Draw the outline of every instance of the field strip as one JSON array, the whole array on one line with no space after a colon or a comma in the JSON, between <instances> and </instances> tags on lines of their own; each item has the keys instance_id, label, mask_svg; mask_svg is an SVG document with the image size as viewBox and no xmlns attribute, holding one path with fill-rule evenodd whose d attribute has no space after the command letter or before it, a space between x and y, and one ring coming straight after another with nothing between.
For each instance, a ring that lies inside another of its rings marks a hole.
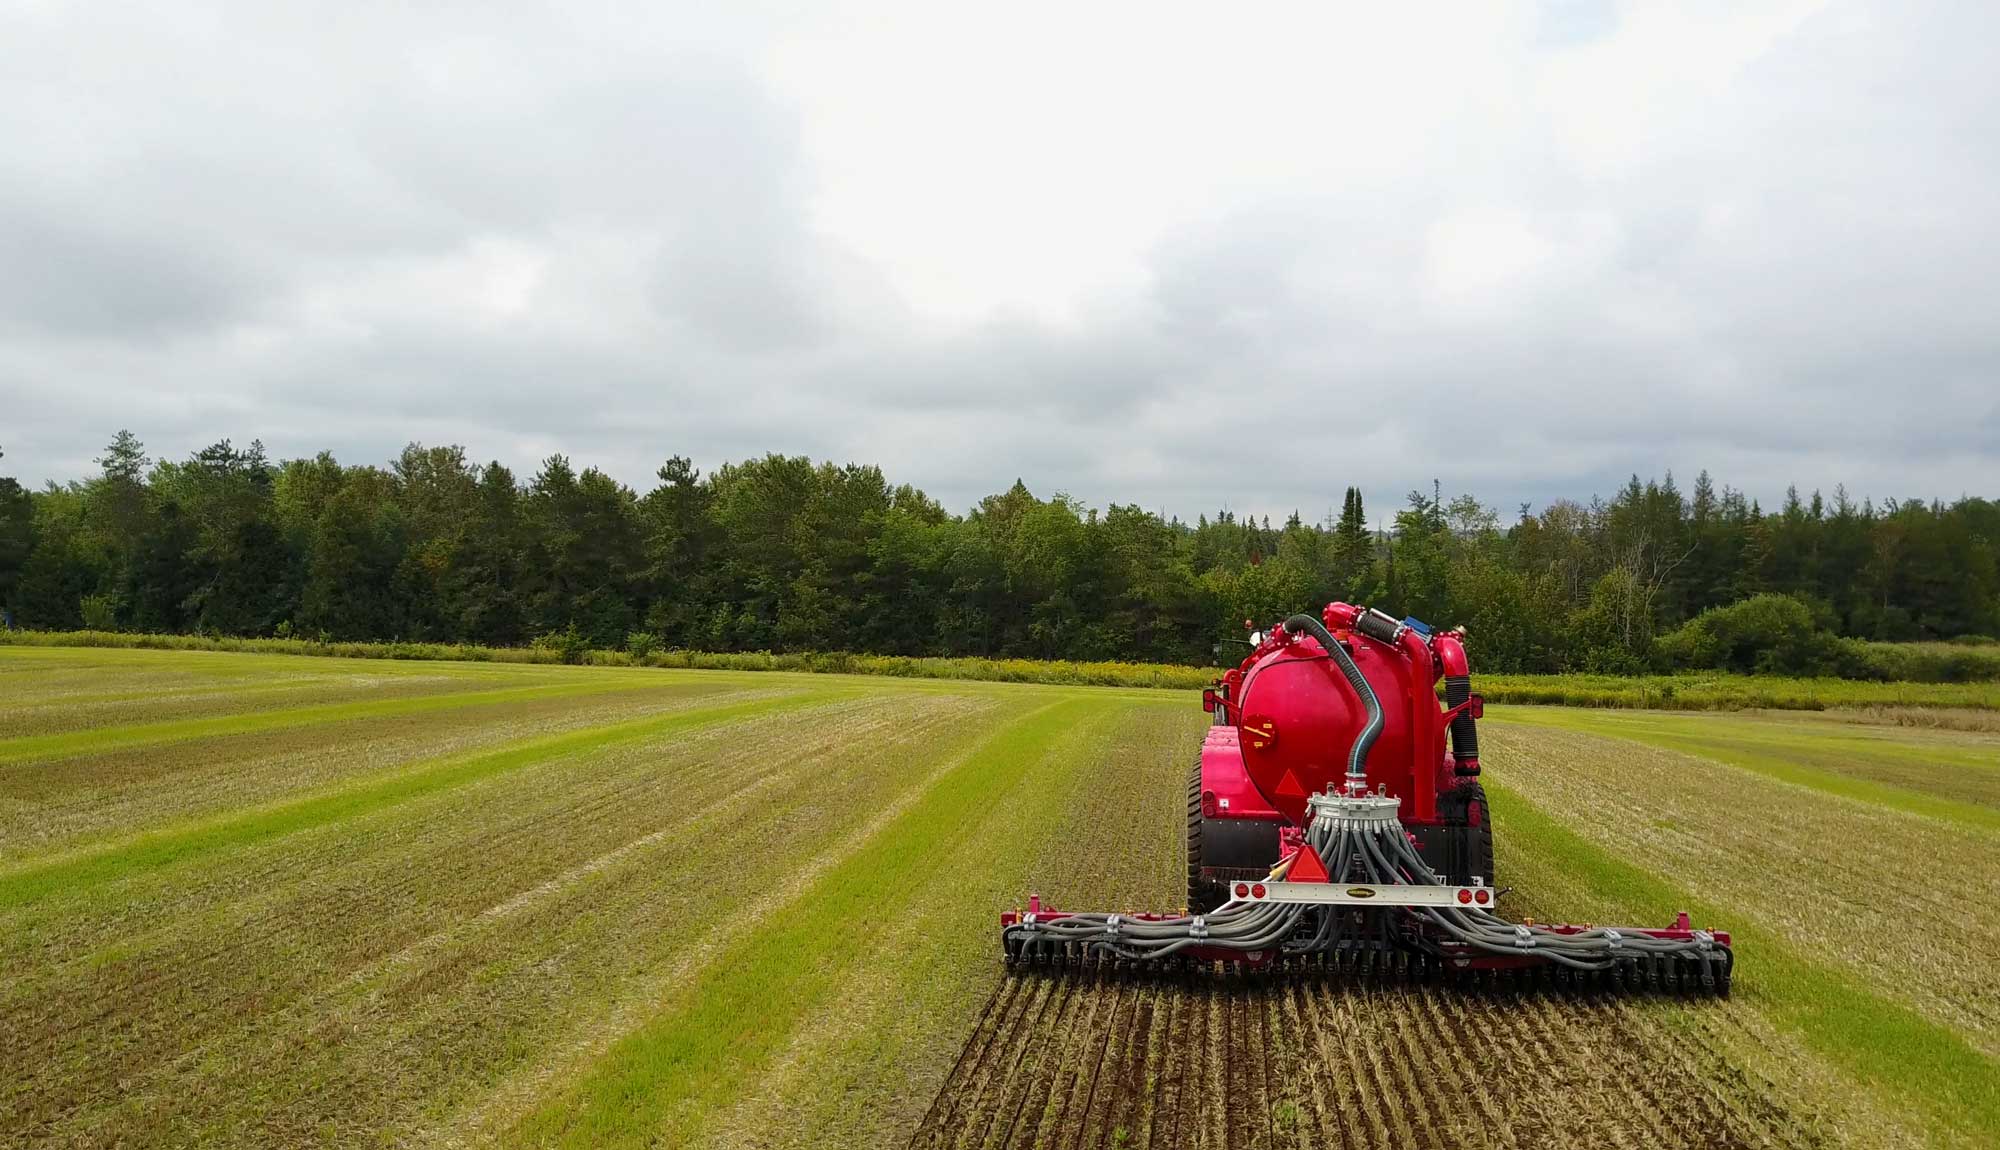
<instances>
[{"instance_id":1,"label":"field strip","mask_svg":"<svg viewBox=\"0 0 2000 1150\"><path fill-rule=\"evenodd\" d=\"M1577 731L1633 741L1703 758L1839 797L1988 831L2000 830L2000 810L1930 795L1915 790L1791 763L1749 756L1691 737L1608 724L1596 724L1564 714L1552 715L1511 710L1504 715L1488 713L1487 720L1507 724Z\"/></svg>"},{"instance_id":2,"label":"field strip","mask_svg":"<svg viewBox=\"0 0 2000 1150\"><path fill-rule=\"evenodd\" d=\"M288 678L253 686L168 687L148 692L132 692L89 698L56 699L36 698L0 715L0 740L71 734L165 721L243 716L308 706L431 697L470 691L480 686L481 680L451 676L368 679L350 676L315 679Z\"/></svg>"},{"instance_id":3,"label":"field strip","mask_svg":"<svg viewBox=\"0 0 2000 1150\"><path fill-rule=\"evenodd\" d=\"M1962 1036L1851 982L1837 970L1804 958L1778 937L1689 896L1658 877L1601 850L1489 775L1484 783L1502 816L1510 848L1551 856L1586 891L1625 912L1643 917L1667 907L1687 908L1697 920L1729 927L1737 954L1736 992L1767 1004L1778 1022L1797 1030L1810 1048L1861 1082L1886 1090L1895 1105L1917 1105L1936 1126L1973 1135L2000 1129L2000 1066L1968 1044Z\"/></svg>"},{"instance_id":4,"label":"field strip","mask_svg":"<svg viewBox=\"0 0 2000 1150\"><path fill-rule=\"evenodd\" d=\"M932 874L939 856L1026 776L1047 771L1055 750L1081 735L1113 709L1094 697L1071 697L1017 721L1001 731L874 838L863 851L829 870L805 894L712 963L680 1003L616 1044L590 1073L516 1127L509 1141L583 1146L671 1144L783 1047L799 1017L825 1000L858 957L852 936L871 916L893 914Z\"/></svg>"},{"instance_id":5,"label":"field strip","mask_svg":"<svg viewBox=\"0 0 2000 1150\"><path fill-rule=\"evenodd\" d=\"M1489 726L1490 758L1502 782L1606 853L1633 862L1711 905L1730 908L1731 920L1752 919L1814 961L1831 965L1882 997L1902 1004L1962 1036L1989 1056L2000 1057L2000 998L1978 957L2000 948L2000 922L1986 909L2000 904L2000 868L1991 864L1992 836L1984 831L1806 789L1716 760L1595 733L1519 725ZM1513 884L1528 893L1522 912L1607 915L1591 896L1528 856L1535 877ZM1505 810L1499 812L1500 852L1507 855ZM1503 881L1510 877L1506 857L1500 859Z\"/></svg>"},{"instance_id":6,"label":"field strip","mask_svg":"<svg viewBox=\"0 0 2000 1150\"><path fill-rule=\"evenodd\" d=\"M1186 816L1182 799L1135 792L1138 779L1185 774L1188 746L1205 726L1199 710L1155 698L1149 706L1124 709L1103 731L1063 752L1067 769L1027 777L929 866L933 876L891 910L870 920L865 932L849 932L859 953L826 1001L812 1006L776 1052L756 1069L753 1083L734 1093L701 1122L700 1139L711 1150L811 1150L821 1145L886 1146L903 1142L915 1131L979 1020L978 1007L1001 974L993 943L994 909L1018 904L1030 890L1069 906L1088 898L1095 905L1178 905L1185 872L1179 844L1167 831ZM881 1098L881 1104L856 1109L850 1099ZM1161 834L1143 833L1157 821Z\"/></svg>"},{"instance_id":7,"label":"field strip","mask_svg":"<svg viewBox=\"0 0 2000 1150\"><path fill-rule=\"evenodd\" d=\"M796 865L835 844L980 737L998 716L984 700L925 700L913 709L892 699L843 697L846 701L542 764L497 782L518 800L494 792L494 782L370 821L369 831L339 827L305 836L323 844L369 833L390 849L360 880L331 872L295 890L275 914L256 913L182 931L186 942L239 937L252 925L266 938L263 961L228 960L229 983L204 979L196 1008L221 1007L212 1026L188 1026L184 1009L133 983L136 1008L94 1025L103 1049L121 1054L123 1028L181 1033L121 1065L108 1058L50 1078L42 1098L89 1105L51 1129L51 1141L90 1145L106 1130L146 1128L154 1144L188 1144L225 1123L258 1122L310 1142L313 1129L371 1129L381 1144L411 1142L543 1062L590 1021L647 992L655 977L716 928L791 880ZM191 984L209 964L189 948L175 948L145 965L168 976L167 991ZM490 835L467 836L463 815L489 812L506 825L519 850ZM415 831L437 835L452 856L407 851ZM549 802L563 823L529 817L521 802ZM455 885L402 884L405 875L458 875ZM662 841L651 835L664 819L678 824L678 838ZM628 766L585 778L609 756ZM37 1051L16 1052L16 1066L36 1066ZM641 838L656 848L635 854L622 848ZM282 862L249 873L298 873ZM282 974L255 975L272 958ZM725 875L742 880L730 889L713 887ZM348 890L369 894L366 904L346 900ZM9 1123L0 1086L0 1128Z\"/></svg>"},{"instance_id":8,"label":"field strip","mask_svg":"<svg viewBox=\"0 0 2000 1150\"><path fill-rule=\"evenodd\" d=\"M933 770L904 788L863 823L786 872L781 882L768 886L723 922L711 927L624 1002L566 1039L559 1048L492 1090L476 1104L421 1140L426 1145L454 1146L491 1141L498 1130L519 1120L554 1083L581 1078L617 1041L658 1013L662 1000L693 982L725 950L734 951L772 916L794 904L829 871L866 849L876 835L904 814L934 786L973 757L1002 730L1055 704L1047 701L1019 714L994 716L995 727L944 758ZM780 780L762 780L740 794L745 802ZM635 842L612 852L619 855L641 845ZM595 871L599 859L577 869Z\"/></svg>"},{"instance_id":9,"label":"field strip","mask_svg":"<svg viewBox=\"0 0 2000 1150\"><path fill-rule=\"evenodd\" d=\"M621 677L597 682L505 688L416 697L318 705L274 711L104 727L43 736L26 736L0 740L0 766L27 761L39 762L131 748L364 719L419 714L470 707L502 705L506 703L652 689L665 683L644 683Z\"/></svg>"},{"instance_id":10,"label":"field strip","mask_svg":"<svg viewBox=\"0 0 2000 1150\"><path fill-rule=\"evenodd\" d=\"M727 722L823 702L840 695L829 693L784 696L731 705L704 707L536 740L505 749L412 766L381 780L315 796L158 831L0 873L0 909L30 905L46 897L108 882L139 870L157 868L232 847L364 814L387 806L462 785L547 758L604 748L677 730Z\"/></svg>"}]
</instances>

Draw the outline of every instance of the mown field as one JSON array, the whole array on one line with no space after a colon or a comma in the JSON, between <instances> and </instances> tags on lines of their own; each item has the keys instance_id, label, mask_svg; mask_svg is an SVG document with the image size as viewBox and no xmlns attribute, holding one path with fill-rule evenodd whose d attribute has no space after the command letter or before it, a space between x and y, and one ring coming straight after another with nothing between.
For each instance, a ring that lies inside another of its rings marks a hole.
<instances>
[{"instance_id":1,"label":"mown field","mask_svg":"<svg viewBox=\"0 0 2000 1150\"><path fill-rule=\"evenodd\" d=\"M1033 889L1061 903L1134 908L1178 903L1184 770L1205 718L1186 692L819 675L306 658L265 654L0 647L0 1146L926 1146L1987 1145L2000 1128L2000 997L1986 957L2000 950L2000 733L1852 721L1857 715L1668 714L1494 707L1485 732L1507 910L1544 919L1665 921L1679 906L1737 933L1736 995L1725 1002L1481 997L1417 988L1243 981L1116 983L1002 976L993 914Z\"/></svg>"}]
</instances>

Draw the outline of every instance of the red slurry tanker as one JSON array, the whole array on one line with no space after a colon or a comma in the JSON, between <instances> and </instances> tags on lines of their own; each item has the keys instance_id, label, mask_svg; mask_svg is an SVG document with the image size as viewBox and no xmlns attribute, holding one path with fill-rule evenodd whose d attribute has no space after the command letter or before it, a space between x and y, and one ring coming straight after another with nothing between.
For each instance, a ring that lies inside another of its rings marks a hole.
<instances>
[{"instance_id":1,"label":"red slurry tanker","mask_svg":"<svg viewBox=\"0 0 2000 1150\"><path fill-rule=\"evenodd\" d=\"M1404 977L1515 981L1727 994L1734 962L1728 934L1692 928L1685 913L1669 928L1513 923L1496 914L1492 816L1481 785L1476 723L1484 705L1473 693L1463 635L1336 601L1316 616L1296 614L1268 634L1252 634L1253 653L1203 695L1213 720L1188 784L1188 906L1182 915L1059 911L1039 903L1001 915L1003 955L1011 967L1098 966L1118 968L1308 967Z\"/></svg>"}]
</instances>

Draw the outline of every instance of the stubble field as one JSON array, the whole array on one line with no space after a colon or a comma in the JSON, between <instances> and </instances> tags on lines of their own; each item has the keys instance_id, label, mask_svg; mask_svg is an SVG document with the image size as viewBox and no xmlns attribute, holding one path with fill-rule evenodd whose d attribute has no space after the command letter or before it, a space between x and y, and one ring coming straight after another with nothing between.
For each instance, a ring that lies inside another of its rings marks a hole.
<instances>
[{"instance_id":1,"label":"stubble field","mask_svg":"<svg viewBox=\"0 0 2000 1150\"><path fill-rule=\"evenodd\" d=\"M1793 717L1633 714L1494 707L1484 731L1507 912L1546 919L1665 921L1680 906L1738 936L1737 993L1728 1001L1472 996L1425 988L1228 979L1119 982L1002 975L994 915L1033 889L1063 905L1177 906L1184 771L1205 719L1190 695L1149 691L745 673L334 660L222 653L0 648L0 1145L931 1146L1983 1145L2000 1129L2000 1002L1986 957L2000 951L2000 736Z\"/></svg>"}]
</instances>

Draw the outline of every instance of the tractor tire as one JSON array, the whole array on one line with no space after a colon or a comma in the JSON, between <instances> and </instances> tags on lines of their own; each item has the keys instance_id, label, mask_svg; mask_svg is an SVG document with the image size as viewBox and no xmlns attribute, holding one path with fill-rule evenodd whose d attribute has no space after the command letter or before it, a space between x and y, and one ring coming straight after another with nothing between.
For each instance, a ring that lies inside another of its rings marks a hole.
<instances>
[{"instance_id":1,"label":"tractor tire","mask_svg":"<svg viewBox=\"0 0 2000 1150\"><path fill-rule=\"evenodd\" d=\"M1203 877L1201 786L1202 782L1202 758L1198 753L1190 771L1188 786L1187 831L1186 849L1188 882L1187 907L1189 913L1204 914L1217 908L1228 900L1224 883Z\"/></svg>"},{"instance_id":2,"label":"tractor tire","mask_svg":"<svg viewBox=\"0 0 2000 1150\"><path fill-rule=\"evenodd\" d=\"M1477 780L1466 780L1439 798L1440 812L1461 836L1464 873L1452 875L1453 881L1464 881L1473 876L1481 877L1487 886L1498 887L1495 868L1492 812L1482 785Z\"/></svg>"}]
</instances>

